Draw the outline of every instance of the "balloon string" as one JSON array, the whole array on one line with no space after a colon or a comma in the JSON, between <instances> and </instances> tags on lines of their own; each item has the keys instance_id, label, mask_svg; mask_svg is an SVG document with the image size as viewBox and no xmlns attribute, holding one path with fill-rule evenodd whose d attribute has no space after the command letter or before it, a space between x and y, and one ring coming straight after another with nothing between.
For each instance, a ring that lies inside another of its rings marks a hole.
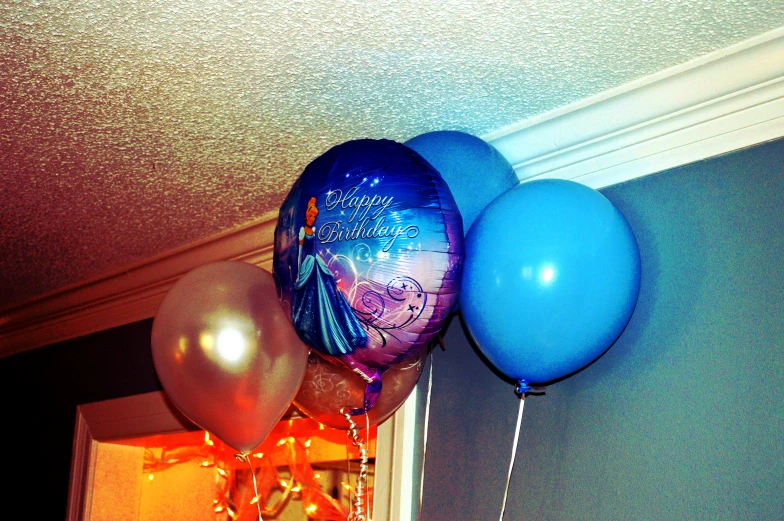
<instances>
[{"instance_id":1,"label":"balloon string","mask_svg":"<svg viewBox=\"0 0 784 521\"><path fill-rule=\"evenodd\" d=\"M419 519L423 518L422 517L423 501L424 485L425 465L427 453L428 430L429 428L431 399L433 379L433 361L431 358L429 365L429 375L425 411L425 419L423 433L423 446L422 463L420 477L419 506Z\"/></svg>"},{"instance_id":2,"label":"balloon string","mask_svg":"<svg viewBox=\"0 0 784 521\"><path fill-rule=\"evenodd\" d=\"M368 464L368 451L351 414L351 410L344 407L339 411L346 419L349 424L350 434L352 438L353 445L359 450L360 460L360 469L357 478L357 484L355 492L353 519L355 521L365 521L365 499L364 495L366 487Z\"/></svg>"},{"instance_id":3,"label":"balloon string","mask_svg":"<svg viewBox=\"0 0 784 521\"><path fill-rule=\"evenodd\" d=\"M368 519L372 520L372 515L371 508L372 506L370 502L369 487L366 487L366 507L368 515ZM369 416L366 410L365 415L365 435L366 439L370 440L370 431Z\"/></svg>"},{"instance_id":4,"label":"balloon string","mask_svg":"<svg viewBox=\"0 0 784 521\"><path fill-rule=\"evenodd\" d=\"M348 519L353 518L354 512L354 506L352 490L350 486L351 480L351 465L349 445L348 439L351 437L350 431L346 431L347 438L346 443L346 455L347 469L346 482L348 494L349 504L349 515Z\"/></svg>"},{"instance_id":5,"label":"balloon string","mask_svg":"<svg viewBox=\"0 0 784 521\"><path fill-rule=\"evenodd\" d=\"M503 521L508 496L509 486L518 446L521 423L525 400L523 395L519 399L520 402L515 434L513 444L512 455L507 475L505 488L503 498L501 514L499 521Z\"/></svg>"},{"instance_id":6,"label":"balloon string","mask_svg":"<svg viewBox=\"0 0 784 521\"><path fill-rule=\"evenodd\" d=\"M259 494L257 486L257 481L255 471L251 461L247 454L237 453L239 454L235 454L235 458L241 462L247 461L250 468L252 477L257 508L259 521L263 521L262 516L262 511L261 511Z\"/></svg>"}]
</instances>

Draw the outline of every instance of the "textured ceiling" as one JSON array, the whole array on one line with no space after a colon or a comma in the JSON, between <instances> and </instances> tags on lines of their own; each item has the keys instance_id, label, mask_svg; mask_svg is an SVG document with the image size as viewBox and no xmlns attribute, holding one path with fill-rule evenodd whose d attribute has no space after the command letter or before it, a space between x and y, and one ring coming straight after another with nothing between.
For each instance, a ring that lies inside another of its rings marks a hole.
<instances>
[{"instance_id":1,"label":"textured ceiling","mask_svg":"<svg viewBox=\"0 0 784 521\"><path fill-rule=\"evenodd\" d=\"M244 223L276 208L304 165L331 146L356 137L406 139L430 130L455 129L481 135L784 25L784 7L780 0L670 0L474 1L470 0L302 1L75 0L58 2L19 0L0 3L0 309Z\"/></svg>"}]
</instances>

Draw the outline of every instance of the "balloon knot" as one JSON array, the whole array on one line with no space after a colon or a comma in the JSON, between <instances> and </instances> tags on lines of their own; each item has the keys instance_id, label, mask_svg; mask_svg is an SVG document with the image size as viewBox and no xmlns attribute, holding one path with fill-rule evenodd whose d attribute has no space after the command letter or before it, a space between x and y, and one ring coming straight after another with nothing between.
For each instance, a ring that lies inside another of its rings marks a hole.
<instances>
[{"instance_id":1,"label":"balloon knot","mask_svg":"<svg viewBox=\"0 0 784 521\"><path fill-rule=\"evenodd\" d=\"M246 462L248 453L236 453L235 456L236 459L241 462Z\"/></svg>"},{"instance_id":2,"label":"balloon knot","mask_svg":"<svg viewBox=\"0 0 784 521\"><path fill-rule=\"evenodd\" d=\"M516 385L515 392L518 396L522 397L523 395L531 390L531 388L524 380L520 380Z\"/></svg>"}]
</instances>

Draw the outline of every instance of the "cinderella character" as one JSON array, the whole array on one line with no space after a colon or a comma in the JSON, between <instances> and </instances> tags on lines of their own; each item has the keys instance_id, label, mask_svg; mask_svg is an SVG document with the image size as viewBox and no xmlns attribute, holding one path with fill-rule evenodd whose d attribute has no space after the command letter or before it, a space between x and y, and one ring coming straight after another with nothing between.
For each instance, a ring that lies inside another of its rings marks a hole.
<instances>
[{"instance_id":1,"label":"cinderella character","mask_svg":"<svg viewBox=\"0 0 784 521\"><path fill-rule=\"evenodd\" d=\"M311 197L306 210L305 225L299 231L298 277L295 283L292 310L292 319L294 326L300 337L306 344L324 353L336 356L353 352L355 348L364 347L367 341L367 335L344 295L338 289L332 273L322 259L316 254L315 247L314 225L318 214L315 197Z\"/></svg>"}]
</instances>

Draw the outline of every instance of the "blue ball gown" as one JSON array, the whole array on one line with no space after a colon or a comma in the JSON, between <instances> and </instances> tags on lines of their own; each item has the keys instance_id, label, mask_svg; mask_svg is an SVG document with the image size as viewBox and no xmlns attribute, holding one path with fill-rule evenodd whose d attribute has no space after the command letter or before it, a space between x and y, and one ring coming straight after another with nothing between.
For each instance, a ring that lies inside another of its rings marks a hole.
<instances>
[{"instance_id":1,"label":"blue ball gown","mask_svg":"<svg viewBox=\"0 0 784 521\"><path fill-rule=\"evenodd\" d=\"M358 347L364 347L367 341L367 334L357 318L347 300L337 287L334 277L325 263L315 252L315 239L313 234L308 235L303 228L298 235L303 242L299 254L301 260L297 279L295 284L292 311L294 327L302 340L310 346L324 353L335 356L351 353Z\"/></svg>"}]
</instances>

